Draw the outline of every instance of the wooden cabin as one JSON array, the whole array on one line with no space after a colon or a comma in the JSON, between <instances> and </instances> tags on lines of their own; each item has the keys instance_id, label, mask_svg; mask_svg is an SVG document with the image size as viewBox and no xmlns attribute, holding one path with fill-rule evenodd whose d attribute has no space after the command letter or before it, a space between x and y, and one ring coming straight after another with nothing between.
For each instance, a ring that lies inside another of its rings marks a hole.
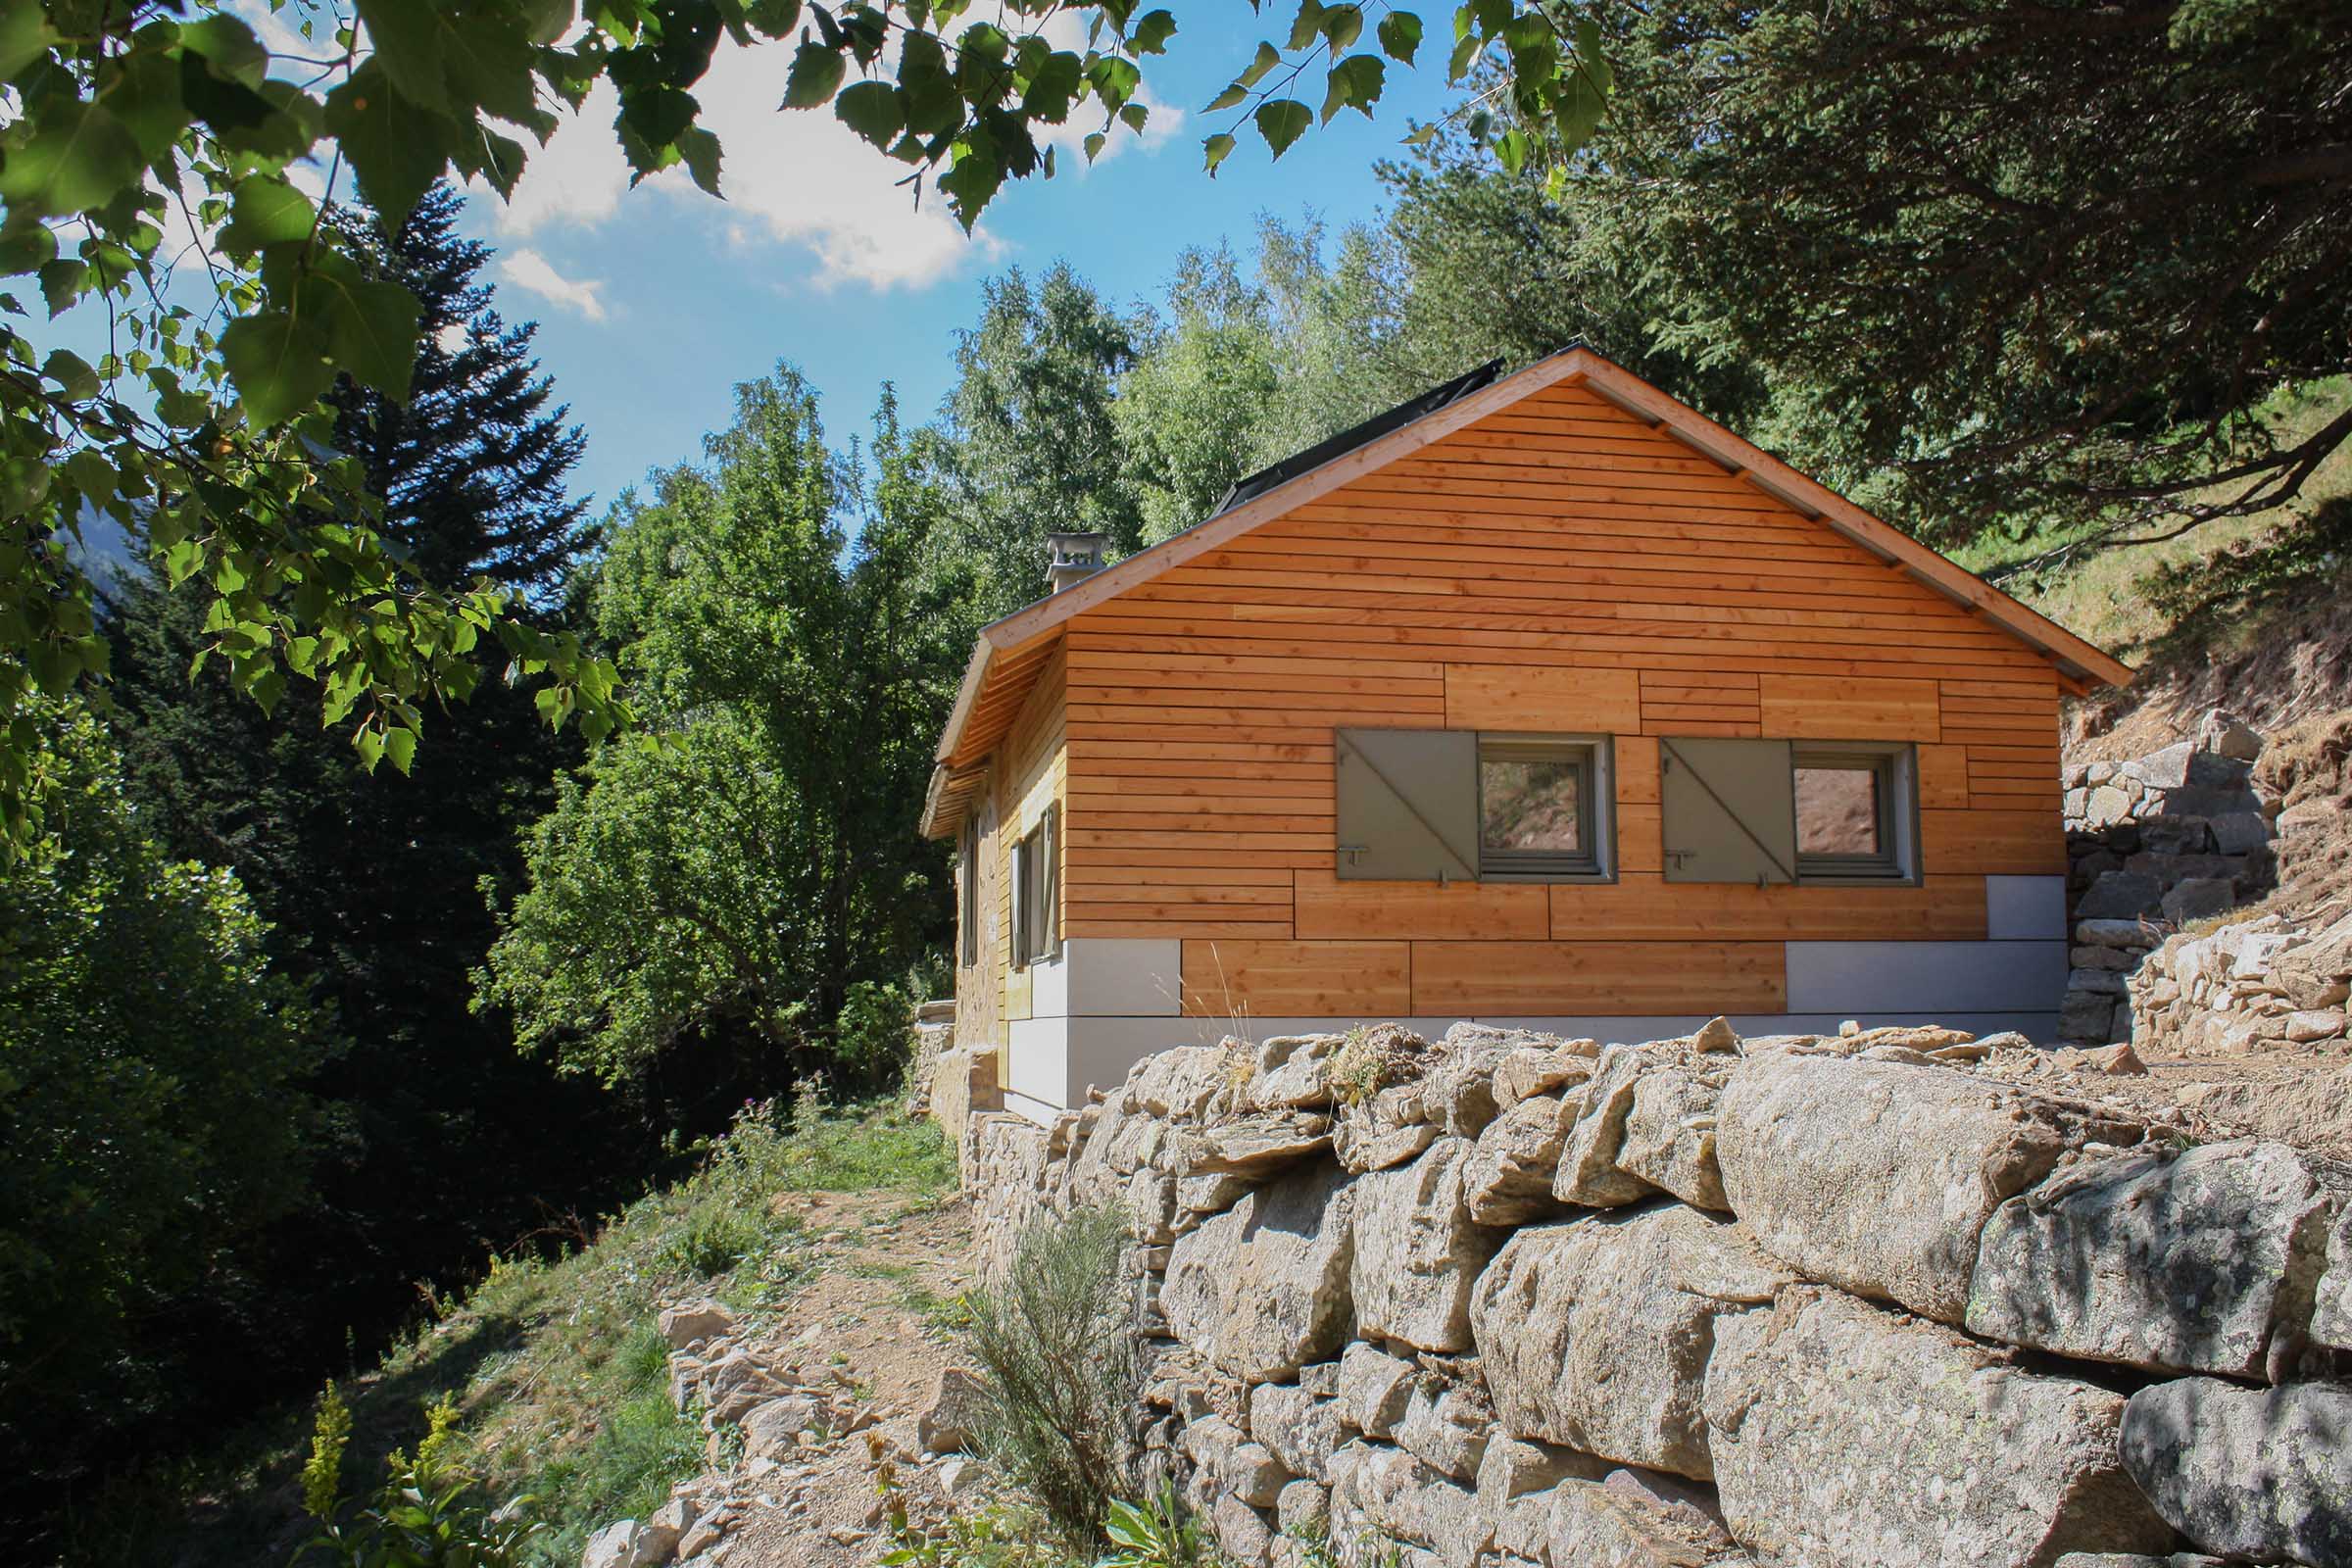
<instances>
[{"instance_id":1,"label":"wooden cabin","mask_svg":"<svg viewBox=\"0 0 2352 1568\"><path fill-rule=\"evenodd\" d=\"M1175 1045L1396 1018L1427 1032L1475 1019L1617 1040L1652 1039L1726 1013L1746 1033L1927 1020L2051 1039L2068 971L2059 700L2130 677L2128 667L1615 365L1576 347L1504 377L1486 368L1242 483L1216 514L1174 539L1100 569L1067 538L1050 596L983 630L939 748L923 831L960 841L957 1043L996 1048L1007 1106L1043 1117L1121 1079L1138 1056Z\"/></svg>"}]
</instances>

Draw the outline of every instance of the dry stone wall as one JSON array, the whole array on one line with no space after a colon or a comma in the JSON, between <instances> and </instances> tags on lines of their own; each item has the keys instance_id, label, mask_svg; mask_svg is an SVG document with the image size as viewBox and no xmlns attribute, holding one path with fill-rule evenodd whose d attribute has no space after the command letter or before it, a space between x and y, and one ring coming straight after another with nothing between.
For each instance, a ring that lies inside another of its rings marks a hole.
<instances>
[{"instance_id":1,"label":"dry stone wall","mask_svg":"<svg viewBox=\"0 0 2352 1568\"><path fill-rule=\"evenodd\" d=\"M2208 1560L2352 1565L2352 1172L2278 1143L2199 1145L2113 1100L2037 1095L1977 1068L1988 1046L1935 1028L1740 1040L1720 1019L1690 1038L1618 1046L1465 1027L1433 1044L1396 1027L1172 1051L1145 1059L1121 1087L1047 1128L1000 1114L974 1119L970 1152L985 1267L1002 1272L1022 1227L1043 1210L1109 1202L1129 1216L1139 1319L1153 1354L1151 1441L1233 1560L1257 1568L1304 1568L1322 1540L1343 1561L1421 1568L1888 1568L1893 1565L2132 1568Z\"/></svg>"}]
</instances>

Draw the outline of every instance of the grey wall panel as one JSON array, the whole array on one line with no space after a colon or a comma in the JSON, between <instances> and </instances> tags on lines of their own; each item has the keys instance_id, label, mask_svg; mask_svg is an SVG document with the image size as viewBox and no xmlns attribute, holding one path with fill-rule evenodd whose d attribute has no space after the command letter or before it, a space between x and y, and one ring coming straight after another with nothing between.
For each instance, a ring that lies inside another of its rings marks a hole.
<instances>
[{"instance_id":1,"label":"grey wall panel","mask_svg":"<svg viewBox=\"0 0 2352 1568\"><path fill-rule=\"evenodd\" d=\"M1791 942L1787 943L1788 1004L1792 1012L1902 1012L1921 1019L1955 1011L2034 1012L2056 1009L2065 992L2068 969L2067 948L2061 941L1961 942Z\"/></svg>"}]
</instances>

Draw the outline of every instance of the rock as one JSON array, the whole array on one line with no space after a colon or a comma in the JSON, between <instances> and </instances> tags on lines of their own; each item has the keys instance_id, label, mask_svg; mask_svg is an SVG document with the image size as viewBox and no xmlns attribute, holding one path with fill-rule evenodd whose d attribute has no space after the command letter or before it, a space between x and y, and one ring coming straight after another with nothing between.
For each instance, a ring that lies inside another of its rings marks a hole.
<instances>
[{"instance_id":1,"label":"rock","mask_svg":"<svg viewBox=\"0 0 2352 1568\"><path fill-rule=\"evenodd\" d=\"M2080 918L2075 928L2075 940L2082 944L2122 949L2144 950L2155 948L2162 939L2161 931L2140 918Z\"/></svg>"},{"instance_id":2,"label":"rock","mask_svg":"<svg viewBox=\"0 0 2352 1568\"><path fill-rule=\"evenodd\" d=\"M1506 1111L1525 1100L1574 1087L1589 1078L1600 1047L1593 1041L1579 1041L1555 1047L1521 1047L1507 1053L1495 1070L1494 1089L1498 1111Z\"/></svg>"},{"instance_id":3,"label":"rock","mask_svg":"<svg viewBox=\"0 0 2352 1568\"><path fill-rule=\"evenodd\" d=\"M732 1333L737 1321L731 1311L714 1300L704 1298L663 1309L658 1317L659 1330L672 1349L683 1349L698 1341L711 1341Z\"/></svg>"},{"instance_id":4,"label":"rock","mask_svg":"<svg viewBox=\"0 0 2352 1568\"><path fill-rule=\"evenodd\" d=\"M621 1520L596 1533L588 1542L581 1560L581 1568L632 1568L638 1528L635 1520Z\"/></svg>"},{"instance_id":5,"label":"rock","mask_svg":"<svg viewBox=\"0 0 2352 1568\"><path fill-rule=\"evenodd\" d=\"M1236 1087L1237 1054L1222 1047L1175 1047L1144 1057L1131 1072L1124 1093L1129 1111L1141 1111L1161 1119L1198 1120L1222 1097L1228 1096ZM1253 1068L1254 1060L1239 1056L1238 1064Z\"/></svg>"},{"instance_id":6,"label":"rock","mask_svg":"<svg viewBox=\"0 0 2352 1568\"><path fill-rule=\"evenodd\" d=\"M1478 1274L1500 1245L1500 1234L1471 1221L1462 1180L1473 1147L1467 1139L1447 1138L1408 1165L1362 1176L1355 1184L1355 1244L1350 1281L1359 1337L1387 1337L1429 1351L1451 1352L1469 1348L1468 1298Z\"/></svg>"},{"instance_id":7,"label":"rock","mask_svg":"<svg viewBox=\"0 0 2352 1568\"><path fill-rule=\"evenodd\" d=\"M2120 1437L2123 1464L2162 1516L2201 1548L2223 1556L2268 1562L2282 1559L2332 1568L2352 1559L2352 1388L2311 1382L2259 1391L2204 1377L2154 1385L2131 1396Z\"/></svg>"},{"instance_id":8,"label":"rock","mask_svg":"<svg viewBox=\"0 0 2352 1568\"><path fill-rule=\"evenodd\" d=\"M1470 1388L1458 1386L1435 1391L1425 1384L1412 1388L1404 1414L1396 1424L1394 1442L1439 1472L1466 1482L1476 1478L1495 1416L1488 1400Z\"/></svg>"},{"instance_id":9,"label":"rock","mask_svg":"<svg viewBox=\"0 0 2352 1568\"><path fill-rule=\"evenodd\" d=\"M1610 1565L1616 1568L1703 1568L1735 1550L1735 1544L1720 1522L1690 1496L1649 1485L1632 1471L1616 1470L1600 1483L1565 1480L1551 1493L1547 1544L1553 1563Z\"/></svg>"},{"instance_id":10,"label":"rock","mask_svg":"<svg viewBox=\"0 0 2352 1568\"><path fill-rule=\"evenodd\" d=\"M1253 1507L1268 1508L1273 1506L1282 1488L1295 1478L1295 1473L1281 1462L1269 1448L1253 1440L1235 1445L1229 1451L1220 1469L1219 1480L1224 1489Z\"/></svg>"},{"instance_id":11,"label":"rock","mask_svg":"<svg viewBox=\"0 0 2352 1568\"><path fill-rule=\"evenodd\" d=\"M1484 1531L1499 1550L1525 1559L1542 1560L1548 1551L1550 1490L1565 1479L1599 1481L1610 1467L1604 1461L1561 1447L1515 1439L1498 1431L1490 1438L1477 1474L1476 1497Z\"/></svg>"},{"instance_id":12,"label":"rock","mask_svg":"<svg viewBox=\"0 0 2352 1568\"><path fill-rule=\"evenodd\" d=\"M2200 720L2194 739L2196 750L2251 763L2259 758L2264 744L2262 736L2234 714L2218 708L2207 711Z\"/></svg>"},{"instance_id":13,"label":"rock","mask_svg":"<svg viewBox=\"0 0 2352 1568\"><path fill-rule=\"evenodd\" d=\"M1344 1446L1331 1459L1331 1516L1335 1540L1358 1540L1367 1530L1426 1547L1446 1545L1452 1560L1468 1562L1488 1544L1482 1538L1475 1493L1444 1477L1411 1454L1386 1445L1356 1441Z\"/></svg>"},{"instance_id":14,"label":"rock","mask_svg":"<svg viewBox=\"0 0 2352 1568\"><path fill-rule=\"evenodd\" d=\"M1280 1115L1263 1113L1215 1124L1201 1131L1183 1134L1175 1140L1174 1154L1179 1175L1186 1177L1226 1174L1261 1181L1280 1170L1317 1156L1331 1147L1329 1118L1319 1115Z\"/></svg>"},{"instance_id":15,"label":"rock","mask_svg":"<svg viewBox=\"0 0 2352 1568\"><path fill-rule=\"evenodd\" d=\"M1291 1473L1320 1482L1326 1479L1329 1456L1348 1439L1339 1398L1318 1397L1297 1385L1268 1383L1255 1386L1249 1394L1249 1430Z\"/></svg>"},{"instance_id":16,"label":"rock","mask_svg":"<svg viewBox=\"0 0 2352 1568\"><path fill-rule=\"evenodd\" d=\"M1301 1479L1291 1482L1280 1491L1275 1503L1276 1524L1281 1536L1296 1538L1308 1536L1324 1530L1329 1519L1329 1494L1327 1488L1310 1480Z\"/></svg>"},{"instance_id":17,"label":"rock","mask_svg":"<svg viewBox=\"0 0 2352 1568\"><path fill-rule=\"evenodd\" d=\"M1663 1469L1703 1480L1712 1473L1701 1397L1717 1318L1740 1307L1675 1288L1669 1262L1670 1239L1683 1228L1710 1229L1715 1222L1688 1208L1666 1205L1625 1213L1583 1217L1518 1231L1480 1279L1472 1309L1475 1340L1498 1421L1513 1436L1566 1446L1612 1460Z\"/></svg>"},{"instance_id":18,"label":"rock","mask_svg":"<svg viewBox=\"0 0 2352 1568\"><path fill-rule=\"evenodd\" d=\"M1509 1049L1494 1040L1464 1040L1457 1044L1449 1038L1447 1048L1423 1079L1422 1088L1428 1119L1452 1137L1475 1138L1499 1113L1494 1079Z\"/></svg>"},{"instance_id":19,"label":"rock","mask_svg":"<svg viewBox=\"0 0 2352 1568\"><path fill-rule=\"evenodd\" d=\"M716 1513L700 1518L686 1531L678 1544L677 1556L681 1562L691 1562L717 1545L724 1538L733 1519L729 1514Z\"/></svg>"},{"instance_id":20,"label":"rock","mask_svg":"<svg viewBox=\"0 0 2352 1568\"><path fill-rule=\"evenodd\" d=\"M968 1448L989 1400L988 1386L980 1374L966 1367L945 1366L938 1373L917 1423L917 1440L924 1453L943 1454Z\"/></svg>"},{"instance_id":21,"label":"rock","mask_svg":"<svg viewBox=\"0 0 2352 1568\"><path fill-rule=\"evenodd\" d=\"M2157 913L2163 904L2163 888L2154 876L2118 870L2102 874L2083 895L2077 907L2078 918L2088 920L2134 920Z\"/></svg>"},{"instance_id":22,"label":"rock","mask_svg":"<svg viewBox=\"0 0 2352 1568\"><path fill-rule=\"evenodd\" d=\"M2283 1033L2290 1042L2305 1043L2338 1037L2346 1032L2346 1013L2336 1009L2311 1009L2290 1012L2284 1020Z\"/></svg>"},{"instance_id":23,"label":"rock","mask_svg":"<svg viewBox=\"0 0 2352 1568\"><path fill-rule=\"evenodd\" d=\"M1389 1170L1418 1156L1437 1142L1442 1130L1434 1124L1419 1122L1380 1128L1357 1118L1343 1119L1334 1135L1335 1150L1346 1169L1353 1175Z\"/></svg>"},{"instance_id":24,"label":"rock","mask_svg":"<svg viewBox=\"0 0 2352 1568\"><path fill-rule=\"evenodd\" d=\"M1656 1189L1618 1167L1618 1156L1624 1142L1626 1121L1634 1106L1637 1083L1649 1063L1641 1046L1613 1045L1605 1048L1586 1088L1582 1110L1563 1147L1553 1185L1553 1195L1564 1203L1592 1207L1617 1206L1641 1200Z\"/></svg>"},{"instance_id":25,"label":"rock","mask_svg":"<svg viewBox=\"0 0 2352 1568\"><path fill-rule=\"evenodd\" d=\"M1348 1345L1340 1361L1339 1400L1343 1419L1367 1437L1381 1439L1392 1438L1396 1422L1404 1416L1419 1373L1415 1364L1359 1342Z\"/></svg>"},{"instance_id":26,"label":"rock","mask_svg":"<svg viewBox=\"0 0 2352 1568\"><path fill-rule=\"evenodd\" d=\"M2181 881L2162 897L2161 907L2166 918L2178 925L2226 912L2236 903L2236 888L2231 880L2220 878L2189 878Z\"/></svg>"},{"instance_id":27,"label":"rock","mask_svg":"<svg viewBox=\"0 0 2352 1568\"><path fill-rule=\"evenodd\" d=\"M1272 1530L1258 1510L1228 1493L1218 1496L1208 1511L1210 1531L1224 1559L1243 1568L1264 1568L1269 1561L1273 1539Z\"/></svg>"},{"instance_id":28,"label":"rock","mask_svg":"<svg viewBox=\"0 0 2352 1568\"><path fill-rule=\"evenodd\" d=\"M1984 1228L1966 1317L1969 1332L2022 1346L2152 1369L2260 1377L2274 1331L2293 1328L2319 1275L2328 1222L2337 1200L2297 1152L2282 1144L2244 1141L2197 1147L2180 1154L2153 1150L2083 1161L2002 1204Z\"/></svg>"},{"instance_id":29,"label":"rock","mask_svg":"<svg viewBox=\"0 0 2352 1568\"><path fill-rule=\"evenodd\" d=\"M1619 1169L1696 1207L1724 1210L1730 1207L1722 1185L1717 1152L1717 1105L1737 1058L1712 1054L1728 1048L1718 1046L1692 1059L1656 1062L1635 1082L1633 1101L1625 1119L1616 1163ZM1721 1026L1721 1037L1730 1041L1730 1027L1718 1018L1709 1028Z\"/></svg>"},{"instance_id":30,"label":"rock","mask_svg":"<svg viewBox=\"0 0 2352 1568\"><path fill-rule=\"evenodd\" d=\"M2269 821L2259 809L2242 809L2220 813L2212 817L2209 825L2217 852L2224 856L2244 855L2261 850L2271 843L2273 835Z\"/></svg>"},{"instance_id":31,"label":"rock","mask_svg":"<svg viewBox=\"0 0 2352 1568\"><path fill-rule=\"evenodd\" d=\"M942 1495L952 1502L973 1490L978 1484L980 1472L976 1462L964 1456L958 1455L948 1458L934 1470L934 1478Z\"/></svg>"},{"instance_id":32,"label":"rock","mask_svg":"<svg viewBox=\"0 0 2352 1568\"><path fill-rule=\"evenodd\" d=\"M699 1502L684 1497L673 1497L657 1508L639 1531L633 1545L630 1568L655 1568L673 1559L683 1536L704 1510Z\"/></svg>"},{"instance_id":33,"label":"rock","mask_svg":"<svg viewBox=\"0 0 2352 1568\"><path fill-rule=\"evenodd\" d=\"M805 1394L791 1394L771 1399L752 1410L742 1421L746 1455L753 1458L774 1458L797 1451L801 1434L821 1431L828 1411L823 1401Z\"/></svg>"},{"instance_id":34,"label":"rock","mask_svg":"<svg viewBox=\"0 0 2352 1568\"><path fill-rule=\"evenodd\" d=\"M1471 1218L1479 1224L1499 1226L1514 1225L1557 1212L1558 1205L1552 1196L1553 1178L1567 1132L1583 1102L1580 1095L1565 1101L1548 1095L1519 1099L1479 1135L1463 1178Z\"/></svg>"},{"instance_id":35,"label":"rock","mask_svg":"<svg viewBox=\"0 0 2352 1568\"><path fill-rule=\"evenodd\" d=\"M2057 1558L2054 1568L2226 1568L2224 1560L2198 1553L2181 1552L2164 1556L2137 1553L2069 1552Z\"/></svg>"},{"instance_id":36,"label":"rock","mask_svg":"<svg viewBox=\"0 0 2352 1568\"><path fill-rule=\"evenodd\" d=\"M2319 1344L2338 1349L2352 1350L2352 1204L2347 1204L2337 1215L2328 1240L2324 1269L2315 1289L2315 1302L2310 1324L2310 1338Z\"/></svg>"},{"instance_id":37,"label":"rock","mask_svg":"<svg viewBox=\"0 0 2352 1568\"><path fill-rule=\"evenodd\" d=\"M1784 1054L1746 1058L1733 1076L1721 1102L1718 1151L1728 1200L1763 1250L1807 1276L1867 1297L1888 1298L1942 1322L1963 1320L1981 1231L1994 1208L2047 1174L2077 1137L2047 1103L1957 1070Z\"/></svg>"},{"instance_id":38,"label":"rock","mask_svg":"<svg viewBox=\"0 0 2352 1568\"><path fill-rule=\"evenodd\" d=\"M1224 1212L1259 1184L1252 1178L1230 1172L1178 1178L1176 1195L1178 1209L1197 1214L1214 1214Z\"/></svg>"},{"instance_id":39,"label":"rock","mask_svg":"<svg viewBox=\"0 0 2352 1568\"><path fill-rule=\"evenodd\" d=\"M1293 1378L1302 1364L1335 1355L1348 1339L1351 1312L1348 1270L1359 1245L1358 1196L1348 1191L1346 1175L1335 1162L1325 1159L1296 1168L1175 1243L1158 1300L1174 1333L1227 1372L1250 1382Z\"/></svg>"},{"instance_id":40,"label":"rock","mask_svg":"<svg viewBox=\"0 0 2352 1568\"><path fill-rule=\"evenodd\" d=\"M1704 1402L1721 1507L1732 1534L1764 1560L1828 1568L1925 1568L1963 1564L2027 1568L2074 1547L2165 1550L2173 1539L2116 1460L2123 1397L2085 1382L2019 1370L2002 1354L1946 1331L1817 1287L1785 1290L1774 1308L1719 1319Z\"/></svg>"}]
</instances>

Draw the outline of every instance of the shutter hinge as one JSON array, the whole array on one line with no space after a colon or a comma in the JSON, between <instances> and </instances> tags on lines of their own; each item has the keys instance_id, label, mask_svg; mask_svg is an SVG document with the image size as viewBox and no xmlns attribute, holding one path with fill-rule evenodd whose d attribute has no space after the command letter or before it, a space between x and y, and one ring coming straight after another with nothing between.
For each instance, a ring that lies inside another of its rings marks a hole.
<instances>
[{"instance_id":1,"label":"shutter hinge","mask_svg":"<svg viewBox=\"0 0 2352 1568\"><path fill-rule=\"evenodd\" d=\"M1360 863L1360 857L1368 852L1369 846L1361 844L1340 844L1336 846L1338 853L1348 857L1348 864L1354 865Z\"/></svg>"}]
</instances>

